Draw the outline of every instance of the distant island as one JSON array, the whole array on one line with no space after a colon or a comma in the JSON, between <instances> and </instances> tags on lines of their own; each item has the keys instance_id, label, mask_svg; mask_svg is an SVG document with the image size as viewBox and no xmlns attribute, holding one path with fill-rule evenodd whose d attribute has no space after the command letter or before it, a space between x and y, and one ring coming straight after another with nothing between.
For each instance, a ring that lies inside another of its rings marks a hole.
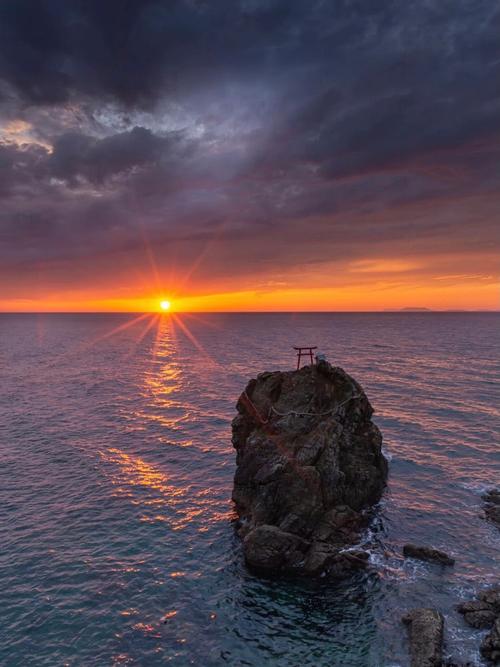
<instances>
[{"instance_id":1,"label":"distant island","mask_svg":"<svg viewBox=\"0 0 500 667\"><path fill-rule=\"evenodd\" d=\"M445 309L435 310L430 308L424 307L406 307L402 308L386 308L381 312L396 313L400 312L413 313L481 313L496 313L500 312L500 311L492 309L482 309L478 310L462 309L455 308L451 309Z\"/></svg>"},{"instance_id":2,"label":"distant island","mask_svg":"<svg viewBox=\"0 0 500 667\"><path fill-rule=\"evenodd\" d=\"M384 308L384 312L433 312L432 309L425 307L403 307L405 308L385 309Z\"/></svg>"}]
</instances>

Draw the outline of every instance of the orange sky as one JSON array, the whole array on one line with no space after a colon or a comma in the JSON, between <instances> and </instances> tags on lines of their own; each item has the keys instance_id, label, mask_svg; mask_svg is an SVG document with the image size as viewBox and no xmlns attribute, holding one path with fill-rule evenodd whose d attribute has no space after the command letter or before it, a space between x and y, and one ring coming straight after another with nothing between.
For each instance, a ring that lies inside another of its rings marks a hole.
<instances>
[{"instance_id":1,"label":"orange sky","mask_svg":"<svg viewBox=\"0 0 500 667\"><path fill-rule=\"evenodd\" d=\"M496 91L498 29L495 3L456 3L452 19L431 3L391 3L389 20L385 3L270 3L253 2L179 3L174 13L151 12L150 3L132 3L123 22L121 4L108 0L98 3L60 3L54 13L49 2L23 5L2 17L3 50L0 67L0 311L158 311L160 299L170 299L174 311L374 311L406 308L500 310L500 194L499 190L500 140Z\"/></svg>"},{"instance_id":2,"label":"orange sky","mask_svg":"<svg viewBox=\"0 0 500 667\"><path fill-rule=\"evenodd\" d=\"M33 262L3 262L0 266L0 312L85 311L158 311L161 298L170 299L174 311L374 311L418 307L440 310L500 310L500 290L496 214L500 198L491 191L480 196L461 194L451 198L427 199L382 207L375 197L367 212L351 203L349 213L286 220L276 235L268 237L266 229L251 225L235 234L232 223L218 225L203 239L153 240L137 218L128 226L133 242L124 243L109 231L99 246L81 247L88 239L73 241L60 257L46 257Z\"/></svg>"},{"instance_id":3,"label":"orange sky","mask_svg":"<svg viewBox=\"0 0 500 667\"><path fill-rule=\"evenodd\" d=\"M275 311L379 311L409 307L422 307L437 310L499 310L500 298L500 285L493 275L470 274L414 277L409 265L368 261L354 266L347 282L339 286L323 287L317 284L321 277L310 276L310 286L298 287L295 279L291 285L270 282L260 285L258 289L244 288L237 290L191 293L179 292L170 280L170 288L158 288L152 284L149 289L135 293L133 286L117 289L115 295L112 289L82 289L50 293L40 289L41 295L37 298L13 298L0 300L0 310L7 312L59 312L63 311L74 312L119 311L134 312L159 311L161 299L169 299L174 312Z\"/></svg>"}]
</instances>

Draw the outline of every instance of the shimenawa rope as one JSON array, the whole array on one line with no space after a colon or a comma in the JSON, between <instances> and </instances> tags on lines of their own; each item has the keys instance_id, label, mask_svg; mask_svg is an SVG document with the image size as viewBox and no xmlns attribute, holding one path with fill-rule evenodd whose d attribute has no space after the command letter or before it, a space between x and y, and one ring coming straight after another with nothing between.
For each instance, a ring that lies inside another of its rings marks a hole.
<instances>
[{"instance_id":1,"label":"shimenawa rope","mask_svg":"<svg viewBox=\"0 0 500 667\"><path fill-rule=\"evenodd\" d=\"M356 394L349 397L333 408L327 411L315 413L305 412L291 411L284 413L279 412L274 406L271 406L269 413L273 412L280 417L293 416L324 416L335 413L344 405L350 401L361 396L360 394ZM248 395L246 391L244 391L241 396L250 406L255 416L260 423L264 425L269 423L269 417L265 420L263 419L254 403Z\"/></svg>"}]
</instances>

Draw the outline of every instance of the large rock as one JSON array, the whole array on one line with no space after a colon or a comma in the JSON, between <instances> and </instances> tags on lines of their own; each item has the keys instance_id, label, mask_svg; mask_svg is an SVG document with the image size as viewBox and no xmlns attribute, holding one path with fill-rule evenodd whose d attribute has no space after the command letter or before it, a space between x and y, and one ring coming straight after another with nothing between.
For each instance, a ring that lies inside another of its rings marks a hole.
<instances>
[{"instance_id":1,"label":"large rock","mask_svg":"<svg viewBox=\"0 0 500 667\"><path fill-rule=\"evenodd\" d=\"M361 527L366 524L365 509L380 499L387 478L387 462L381 452L382 436L371 419L373 410L362 388L343 370L322 361L296 371L263 373L249 383L237 403L238 414L232 422L232 441L237 453L237 467L234 480L233 499L240 519L239 523L247 565L260 570L317 575L326 572L340 576L366 564L366 555L349 549L357 541Z\"/></svg>"},{"instance_id":2,"label":"large rock","mask_svg":"<svg viewBox=\"0 0 500 667\"><path fill-rule=\"evenodd\" d=\"M437 610L425 608L411 610L407 615L402 618L403 622L409 626L409 630L411 667L441 667L442 663L442 655L444 624L443 616Z\"/></svg>"}]
</instances>

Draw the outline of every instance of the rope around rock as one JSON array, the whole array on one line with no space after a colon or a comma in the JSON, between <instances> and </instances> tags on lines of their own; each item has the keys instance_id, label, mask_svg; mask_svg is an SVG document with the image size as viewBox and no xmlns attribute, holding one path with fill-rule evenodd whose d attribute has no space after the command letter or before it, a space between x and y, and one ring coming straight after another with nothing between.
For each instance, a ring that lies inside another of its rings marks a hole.
<instances>
[{"instance_id":1,"label":"rope around rock","mask_svg":"<svg viewBox=\"0 0 500 667\"><path fill-rule=\"evenodd\" d=\"M279 412L274 406L270 406L269 415L273 412L280 417L295 416L311 416L318 417L325 416L336 413L343 405L356 398L360 398L361 394L356 394L341 402L341 403L327 411L314 413L312 412L307 412L291 411L284 413ZM264 425L269 423L269 416L265 421L255 405L245 390L241 396L250 406L255 416L260 423Z\"/></svg>"},{"instance_id":2,"label":"rope around rock","mask_svg":"<svg viewBox=\"0 0 500 667\"><path fill-rule=\"evenodd\" d=\"M325 416L329 414L333 414L337 412L343 405L356 398L360 398L360 394L355 394L329 410L324 412L320 412L314 413L310 412L306 412L290 411L286 413L282 413L277 410L272 405L270 410L279 416L283 417L292 415L295 416Z\"/></svg>"}]
</instances>

